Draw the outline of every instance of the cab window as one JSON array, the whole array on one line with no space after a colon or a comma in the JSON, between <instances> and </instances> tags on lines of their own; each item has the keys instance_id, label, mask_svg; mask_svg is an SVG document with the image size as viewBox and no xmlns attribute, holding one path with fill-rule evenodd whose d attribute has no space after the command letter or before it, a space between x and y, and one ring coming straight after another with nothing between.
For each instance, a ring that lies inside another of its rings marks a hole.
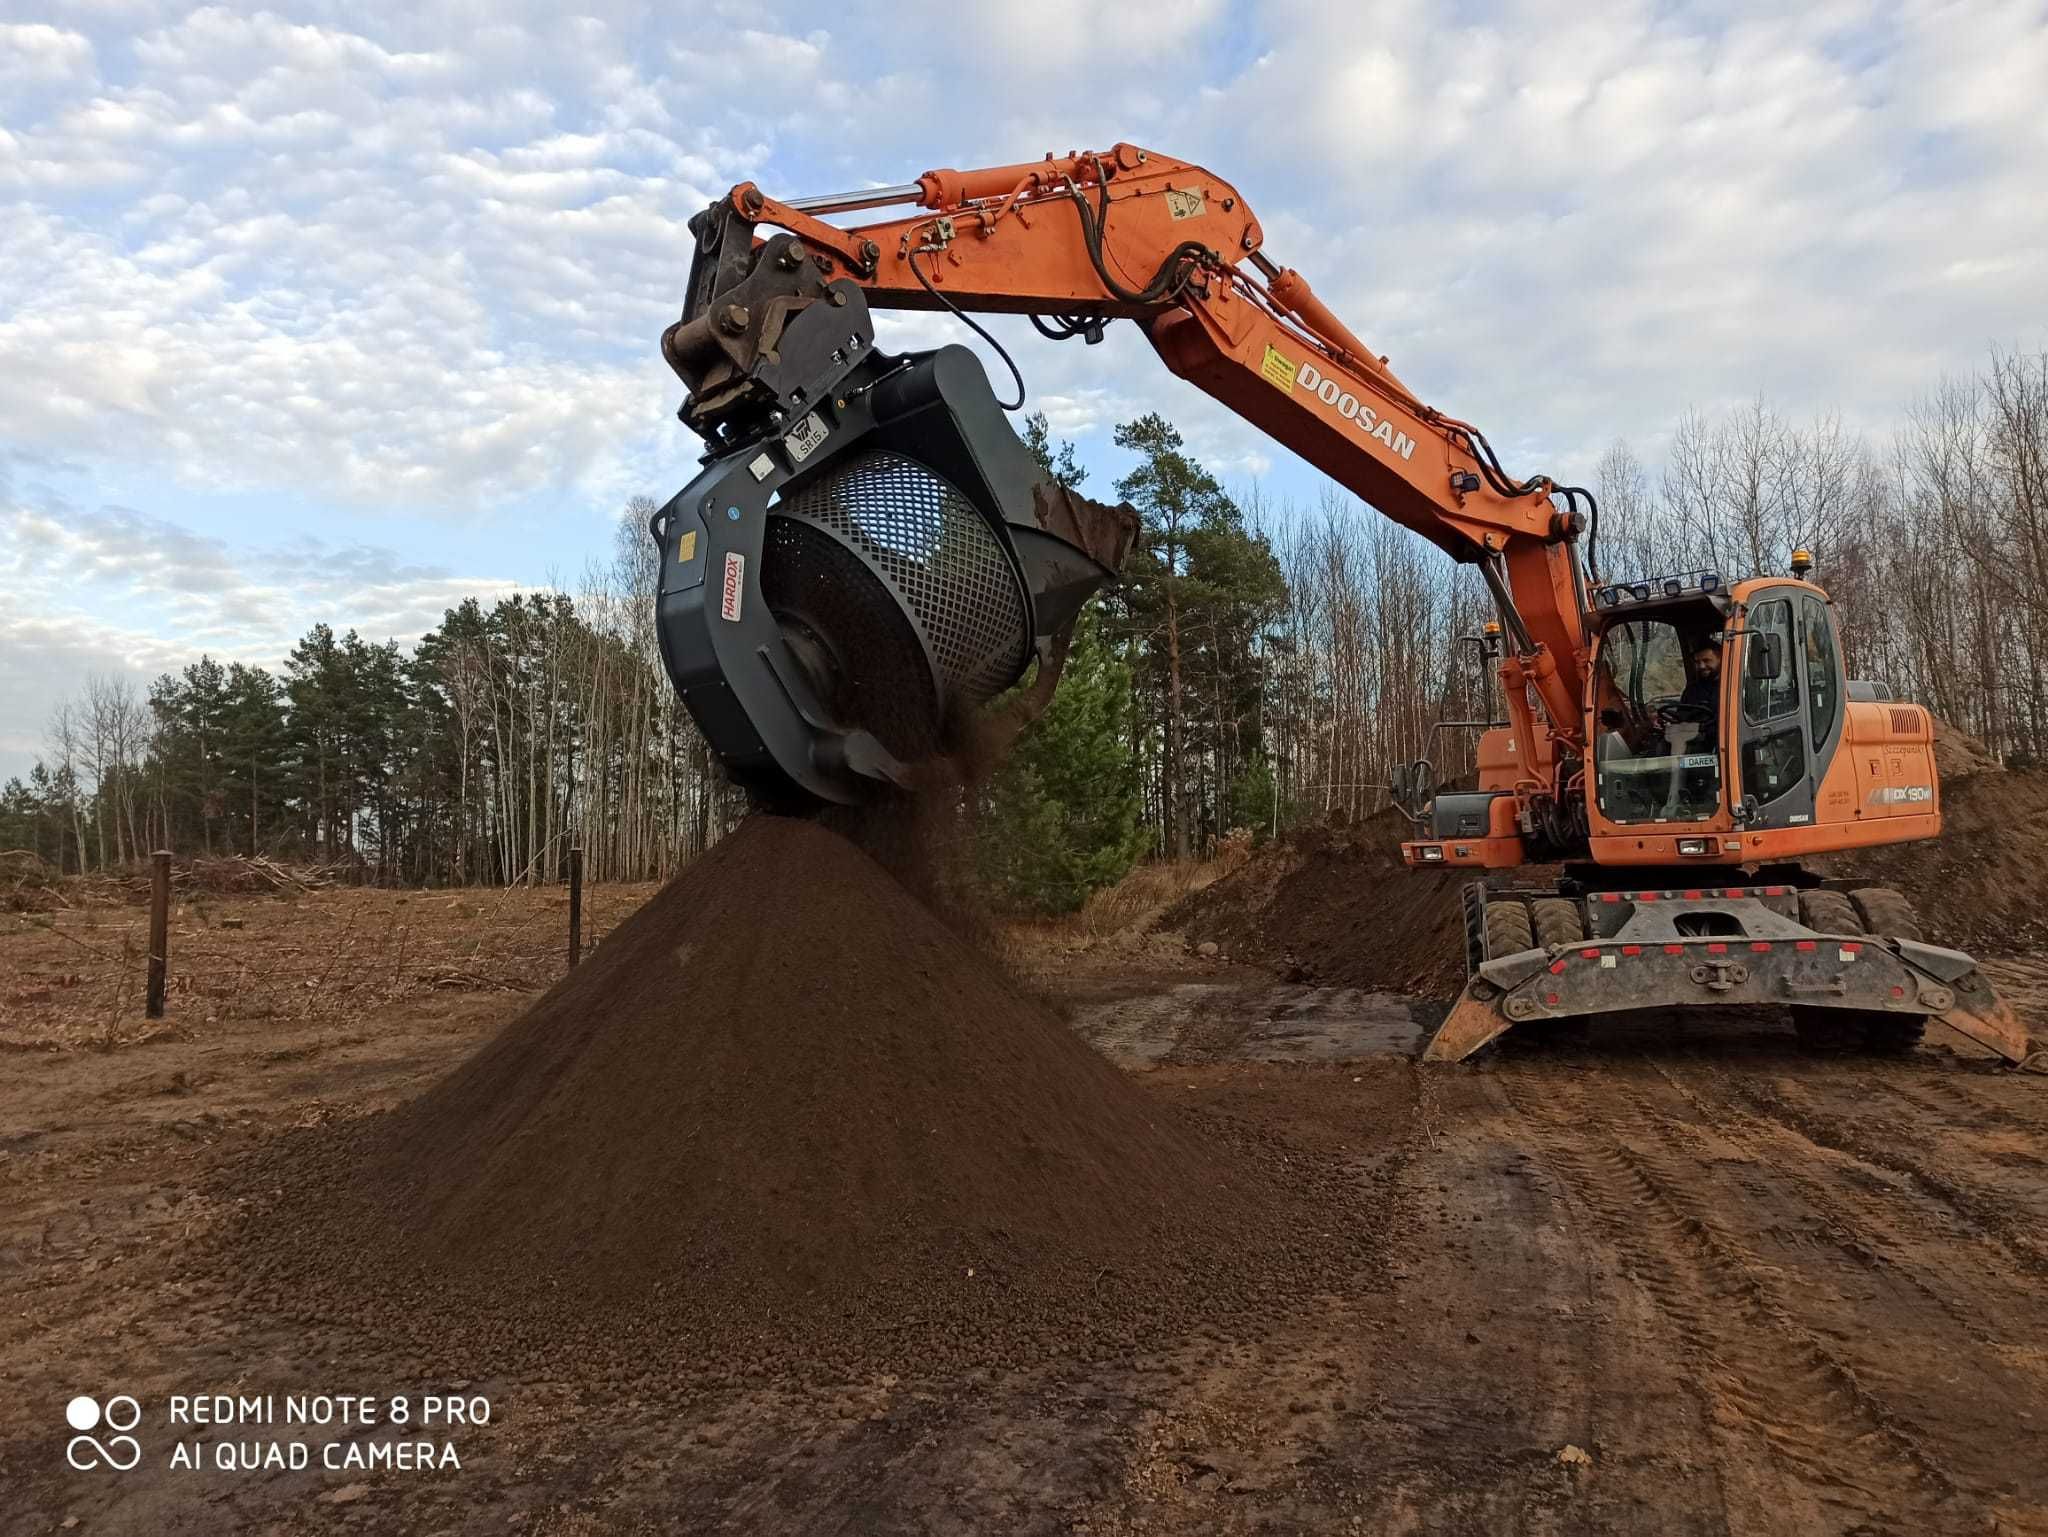
<instances>
[{"instance_id":1,"label":"cab window","mask_svg":"<svg viewBox=\"0 0 2048 1537\"><path fill-rule=\"evenodd\" d=\"M1594 761L1598 802L1603 815L1618 823L1704 820L1716 814L1721 798L1721 765L1712 712L1684 699L1691 678L1686 657L1709 635L1706 619L1695 634L1664 618L1617 622L1602 636L1594 734Z\"/></svg>"},{"instance_id":2,"label":"cab window","mask_svg":"<svg viewBox=\"0 0 2048 1537\"><path fill-rule=\"evenodd\" d=\"M1742 708L1745 726L1742 750L1742 791L1763 806L1790 792L1805 779L1805 743L1799 679L1800 656L1795 643L1794 609L1790 598L1778 598L1760 604L1752 611L1747 629L1750 636L1775 636L1780 666L1775 679L1758 671L1766 648L1749 639L1743 646Z\"/></svg>"},{"instance_id":3,"label":"cab window","mask_svg":"<svg viewBox=\"0 0 2048 1537\"><path fill-rule=\"evenodd\" d=\"M1811 740L1816 753L1826 744L1833 729L1839 707L1839 675L1834 634L1826 604L1811 595L1801 600L1801 617L1805 640L1806 682Z\"/></svg>"}]
</instances>

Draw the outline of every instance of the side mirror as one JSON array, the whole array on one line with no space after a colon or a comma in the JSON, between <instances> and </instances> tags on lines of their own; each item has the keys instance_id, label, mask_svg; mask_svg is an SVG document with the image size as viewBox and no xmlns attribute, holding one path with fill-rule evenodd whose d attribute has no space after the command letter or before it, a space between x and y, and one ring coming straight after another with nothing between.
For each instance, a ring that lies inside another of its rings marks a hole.
<instances>
[{"instance_id":1,"label":"side mirror","mask_svg":"<svg viewBox=\"0 0 2048 1537\"><path fill-rule=\"evenodd\" d=\"M1776 633L1761 632L1747 636L1747 672L1750 677L1765 681L1774 681L1782 676L1784 669L1784 637Z\"/></svg>"},{"instance_id":2,"label":"side mirror","mask_svg":"<svg viewBox=\"0 0 2048 1537\"><path fill-rule=\"evenodd\" d=\"M1419 817L1422 805L1427 796L1431 770L1427 760L1418 760L1411 763L1394 763L1388 769L1389 797L1395 807L1412 820Z\"/></svg>"}]
</instances>

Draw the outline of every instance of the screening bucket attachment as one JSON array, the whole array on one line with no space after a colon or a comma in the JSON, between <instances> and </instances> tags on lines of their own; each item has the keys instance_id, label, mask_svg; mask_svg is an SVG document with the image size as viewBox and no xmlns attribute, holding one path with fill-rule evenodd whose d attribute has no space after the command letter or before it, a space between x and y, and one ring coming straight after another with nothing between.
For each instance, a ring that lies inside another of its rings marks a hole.
<instances>
[{"instance_id":1,"label":"screening bucket attachment","mask_svg":"<svg viewBox=\"0 0 2048 1537\"><path fill-rule=\"evenodd\" d=\"M772 346L741 347L687 315L664 339L664 352L695 391L681 414L711 442L702 472L650 520L661 558L657 624L664 664L691 714L732 777L772 804L853 803L914 784L919 763L950 750L962 721L1020 679L1034 659L1055 669L1083 603L1114 576L1135 537L1135 515L1075 495L1053 482L1009 425L974 354L957 346L893 356L877 351L859 287L842 281L780 314Z\"/></svg>"}]
</instances>

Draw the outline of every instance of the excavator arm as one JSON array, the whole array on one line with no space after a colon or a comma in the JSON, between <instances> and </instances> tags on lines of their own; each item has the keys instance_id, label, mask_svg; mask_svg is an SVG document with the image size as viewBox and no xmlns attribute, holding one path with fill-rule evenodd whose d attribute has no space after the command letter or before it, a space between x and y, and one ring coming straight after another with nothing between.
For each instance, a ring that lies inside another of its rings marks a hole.
<instances>
[{"instance_id":1,"label":"excavator arm","mask_svg":"<svg viewBox=\"0 0 2048 1537\"><path fill-rule=\"evenodd\" d=\"M784 203L745 182L692 222L697 245L683 317L663 335L664 355L691 391L680 416L708 439L713 463L781 433L832 430L922 365L875 359L869 308L1029 314L1044 336L1097 342L1108 321L1135 321L1166 365L1393 519L1483 572L1507 630L1503 678L1525 765L1578 757L1585 679L1584 589L1575 545L1587 526L1579 488L1509 478L1479 431L1426 405L1317 297L1301 275L1266 258L1262 226L1234 187L1200 167L1122 143L1109 150L976 171L935 170L905 185ZM1117 534L1089 533L1077 498L1050 497L1040 483L1033 498L1061 503L1075 547L1092 558L1102 579L1120 558ZM981 409L975 442L912 455L943 467L1000 459ZM916 213L843 228L821 217L909 204ZM905 409L944 436L960 427L923 408ZM1060 628L1035 627L1041 661ZM847 658L829 671L843 693ZM1022 520L995 518L1014 535Z\"/></svg>"}]
</instances>

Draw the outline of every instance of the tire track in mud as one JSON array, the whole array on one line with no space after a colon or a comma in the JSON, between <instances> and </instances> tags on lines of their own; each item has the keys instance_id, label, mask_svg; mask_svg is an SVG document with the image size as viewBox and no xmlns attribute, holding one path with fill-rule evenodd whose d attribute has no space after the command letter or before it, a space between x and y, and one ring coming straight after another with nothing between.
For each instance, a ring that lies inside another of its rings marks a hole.
<instances>
[{"instance_id":1,"label":"tire track in mud","mask_svg":"<svg viewBox=\"0 0 2048 1537\"><path fill-rule=\"evenodd\" d=\"M1916 1076L1910 1084L1895 1074L1868 1080L1920 1110L1948 1119L1960 1118L1969 1129L1983 1131L2017 1131L2041 1138L2041 1161L2048 1164L2048 1115L2008 1102L1981 1093L1992 1084L2016 1085L2022 1094L2037 1096L2048 1095L2048 1082L2037 1077L2002 1072L1995 1076L1974 1072L1965 1077L1950 1070L1923 1077Z\"/></svg>"},{"instance_id":2,"label":"tire track in mud","mask_svg":"<svg viewBox=\"0 0 2048 1537\"><path fill-rule=\"evenodd\" d=\"M1737 1104L1727 1071L1704 1063L1686 1065L1707 1081L1691 1084L1660 1064L1656 1070L1721 1134L1770 1171L1771 1179L1796 1189L1825 1227L1828 1240L1848 1264L1832 1298L1823 1284L1799 1294L1829 1338L1842 1341L1865 1380L1882 1393L1909 1404L1940 1440L1952 1473L1988 1500L2039 1500L2039 1480L2028 1482L2010 1455L2009 1432L2048 1398L2048 1356L2028 1342L2048 1337L2048 1308L2040 1287L2005 1267L1985 1264L1981 1250L1956 1243L1956 1226L1945 1207L1922 1199L1906 1182L1869 1183L1879 1177L1862 1160L1811 1143L1791 1128ZM1852 1295L1858 1280L1901 1283L1940 1316L1902 1314L1881 1290ZM2035 1503L2001 1509L2002 1530L2048 1532L2048 1509ZM1958 1398L1950 1385L1959 1374L1971 1384Z\"/></svg>"},{"instance_id":3,"label":"tire track in mud","mask_svg":"<svg viewBox=\"0 0 2048 1537\"><path fill-rule=\"evenodd\" d=\"M2048 1248L2030 1229L2031 1223L2011 1216L1997 1192L1975 1187L1950 1174L1936 1172L1926 1160L1915 1156L1904 1138L1881 1139L1831 1108L1820 1105L1809 1092L1792 1080L1780 1077L1767 1084L1753 1079L1729 1079L1730 1088L1758 1114L1780 1123L1810 1143L1857 1160L1910 1182L1915 1189L1952 1213L1963 1227L2034 1277L2048 1280Z\"/></svg>"},{"instance_id":4,"label":"tire track in mud","mask_svg":"<svg viewBox=\"0 0 2048 1537\"><path fill-rule=\"evenodd\" d=\"M1710 1364L1702 1380L1719 1422L1750 1430L1819 1502L1871 1522L1890 1523L1909 1510L1931 1519L1949 1510L1962 1491L1919 1428L1871 1392L1852 1366L1790 1311L1768 1278L1773 1271L1714 1214L1712 1195L1696 1188L1702 1178L1697 1149L1674 1158L1640 1142L1669 1142L1657 1112L1642 1103L1642 1087L1621 1077L1606 1077L1598 1097L1539 1068L1540 1081L1508 1096L1567 1188L1595 1220L1690 1352Z\"/></svg>"}]
</instances>

